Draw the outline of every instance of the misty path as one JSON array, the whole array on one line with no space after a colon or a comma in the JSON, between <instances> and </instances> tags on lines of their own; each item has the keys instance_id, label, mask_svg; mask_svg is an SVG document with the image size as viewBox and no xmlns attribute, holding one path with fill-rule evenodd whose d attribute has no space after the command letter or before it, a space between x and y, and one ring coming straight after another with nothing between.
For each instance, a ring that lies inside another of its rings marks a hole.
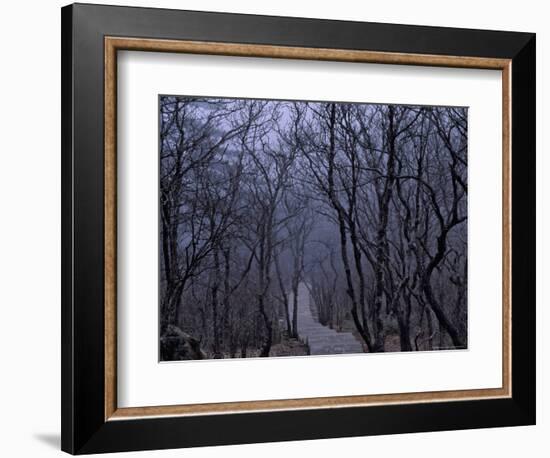
<instances>
[{"instance_id":1,"label":"misty path","mask_svg":"<svg viewBox=\"0 0 550 458\"><path fill-rule=\"evenodd\" d=\"M308 342L311 355L344 354L364 352L361 344L351 332L338 332L330 328L319 323L316 317L314 317L310 306L310 294L307 285L303 282L301 282L298 289L298 332L301 339ZM292 303L292 292L290 295L290 303Z\"/></svg>"}]
</instances>

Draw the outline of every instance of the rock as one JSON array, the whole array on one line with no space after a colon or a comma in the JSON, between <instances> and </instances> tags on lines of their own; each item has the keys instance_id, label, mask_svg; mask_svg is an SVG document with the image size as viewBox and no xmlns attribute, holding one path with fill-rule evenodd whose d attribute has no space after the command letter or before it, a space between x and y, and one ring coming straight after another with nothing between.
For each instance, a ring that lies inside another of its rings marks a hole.
<instances>
[{"instance_id":1,"label":"rock","mask_svg":"<svg viewBox=\"0 0 550 458\"><path fill-rule=\"evenodd\" d=\"M166 331L160 338L160 351L161 361L190 360L198 360L205 359L207 356L205 352L201 349L199 340L186 333L179 328L173 325L168 325Z\"/></svg>"}]
</instances>

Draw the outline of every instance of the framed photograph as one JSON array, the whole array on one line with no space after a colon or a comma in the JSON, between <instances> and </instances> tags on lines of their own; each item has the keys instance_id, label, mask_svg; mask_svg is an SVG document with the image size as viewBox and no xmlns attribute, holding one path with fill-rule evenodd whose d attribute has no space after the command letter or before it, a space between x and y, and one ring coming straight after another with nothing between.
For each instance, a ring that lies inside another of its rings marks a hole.
<instances>
[{"instance_id":1,"label":"framed photograph","mask_svg":"<svg viewBox=\"0 0 550 458\"><path fill-rule=\"evenodd\" d=\"M78 4L62 8L62 449L76 454L535 424L535 34Z\"/></svg>"}]
</instances>

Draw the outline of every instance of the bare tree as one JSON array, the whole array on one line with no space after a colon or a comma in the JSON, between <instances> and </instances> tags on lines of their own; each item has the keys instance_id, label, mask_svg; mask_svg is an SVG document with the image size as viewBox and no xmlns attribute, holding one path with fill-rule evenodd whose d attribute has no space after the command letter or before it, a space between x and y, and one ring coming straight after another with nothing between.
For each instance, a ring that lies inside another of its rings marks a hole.
<instances>
[{"instance_id":1,"label":"bare tree","mask_svg":"<svg viewBox=\"0 0 550 458\"><path fill-rule=\"evenodd\" d=\"M272 270L276 247L279 242L277 238L277 233L285 219L278 213L278 208L283 199L285 191L289 184L290 169L294 161L294 155L292 151L285 148L273 135L273 124L278 121L277 106L274 106L268 118L263 119L251 127L243 137L241 143L246 152L251 170L247 183L247 205L250 211L250 233L255 242L254 256L257 266L257 288L256 292L258 311L263 320L264 328L264 338L259 355L265 357L269 355L273 339L273 308L269 302L270 297L269 292L272 281Z\"/></svg>"}]
</instances>

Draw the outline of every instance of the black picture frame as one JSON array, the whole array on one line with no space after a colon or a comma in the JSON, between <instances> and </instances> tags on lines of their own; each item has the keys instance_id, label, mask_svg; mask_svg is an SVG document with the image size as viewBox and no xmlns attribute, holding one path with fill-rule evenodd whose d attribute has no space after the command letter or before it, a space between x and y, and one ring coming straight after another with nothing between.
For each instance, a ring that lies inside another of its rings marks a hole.
<instances>
[{"instance_id":1,"label":"black picture frame","mask_svg":"<svg viewBox=\"0 0 550 458\"><path fill-rule=\"evenodd\" d=\"M233 14L79 4L62 7L62 412L62 450L76 454L294 440L524 425L535 425L535 96L535 34L508 32ZM402 53L511 59L512 153L512 336L512 397L504 399L490 399L228 414L105 420L104 227L104 36L111 36L341 49Z\"/></svg>"}]
</instances>

